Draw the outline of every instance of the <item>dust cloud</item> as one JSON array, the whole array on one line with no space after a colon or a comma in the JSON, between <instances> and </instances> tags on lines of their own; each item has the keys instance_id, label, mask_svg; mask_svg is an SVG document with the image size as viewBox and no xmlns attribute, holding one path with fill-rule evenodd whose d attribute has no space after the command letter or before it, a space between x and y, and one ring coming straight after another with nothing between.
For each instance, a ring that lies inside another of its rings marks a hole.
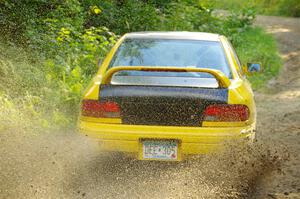
<instances>
[{"instance_id":1,"label":"dust cloud","mask_svg":"<svg viewBox=\"0 0 300 199\"><path fill-rule=\"evenodd\" d=\"M274 172L280 172L280 167L288 158L288 153L281 146L276 149L270 145L256 142L249 146L238 143L227 143L225 149L214 154L190 157L185 161L177 163L163 162L139 161L123 154L100 152L97 146L97 142L74 132L64 132L37 134L23 134L19 132L0 134L0 159L1 163L0 170L0 198L249 198L255 191L255 185L261 176Z\"/></svg>"}]
</instances>

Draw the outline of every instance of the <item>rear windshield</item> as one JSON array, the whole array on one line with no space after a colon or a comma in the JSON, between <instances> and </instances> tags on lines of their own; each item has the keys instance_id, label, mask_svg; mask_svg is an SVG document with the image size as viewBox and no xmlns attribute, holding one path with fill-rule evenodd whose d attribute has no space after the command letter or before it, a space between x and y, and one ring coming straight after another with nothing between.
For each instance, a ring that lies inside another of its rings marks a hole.
<instances>
[{"instance_id":1,"label":"rear windshield","mask_svg":"<svg viewBox=\"0 0 300 199\"><path fill-rule=\"evenodd\" d=\"M216 69L222 71L227 77L231 78L231 73L222 47L220 43L221 42L213 41L185 40L169 39L126 39L120 46L110 64L109 68L116 66L163 66L184 67L207 68ZM130 71L130 74L135 75L150 75L152 76L160 73L144 72ZM169 76L182 76L182 74L176 73L168 73ZM206 74L205 77L213 77L210 75ZM199 76L203 76L203 74L199 74Z\"/></svg>"}]
</instances>

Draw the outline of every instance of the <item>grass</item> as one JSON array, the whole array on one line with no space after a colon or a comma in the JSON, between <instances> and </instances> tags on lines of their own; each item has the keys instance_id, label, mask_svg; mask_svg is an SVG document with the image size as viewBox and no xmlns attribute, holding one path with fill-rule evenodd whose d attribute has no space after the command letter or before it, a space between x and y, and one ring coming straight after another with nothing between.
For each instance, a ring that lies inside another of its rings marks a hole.
<instances>
[{"instance_id":1,"label":"grass","mask_svg":"<svg viewBox=\"0 0 300 199\"><path fill-rule=\"evenodd\" d=\"M265 86L267 81L277 76L282 65L282 61L278 53L277 44L275 40L271 35L266 33L263 29L256 27L255 28L251 28L244 32L239 35L239 44L234 45L238 55L242 63L245 64L249 62L256 63L262 63L262 72L251 76L248 78L252 84L252 87L256 90Z\"/></svg>"},{"instance_id":2,"label":"grass","mask_svg":"<svg viewBox=\"0 0 300 199\"><path fill-rule=\"evenodd\" d=\"M54 129L64 127L69 124L68 117L57 105L64 102L59 101L62 91L57 90L55 86L47 81L46 80L47 73L41 61L20 47L0 41L0 121L0 133L8 129L12 129L19 131L34 132L35 129L43 129L44 131L48 129Z\"/></svg>"},{"instance_id":3,"label":"grass","mask_svg":"<svg viewBox=\"0 0 300 199\"><path fill-rule=\"evenodd\" d=\"M254 8L257 12L258 14L271 15L287 16L296 17L300 17L300 0L249 0L245 1L241 0L210 0L209 2L211 3L218 9L232 10L235 11L240 10L244 8Z\"/></svg>"}]
</instances>

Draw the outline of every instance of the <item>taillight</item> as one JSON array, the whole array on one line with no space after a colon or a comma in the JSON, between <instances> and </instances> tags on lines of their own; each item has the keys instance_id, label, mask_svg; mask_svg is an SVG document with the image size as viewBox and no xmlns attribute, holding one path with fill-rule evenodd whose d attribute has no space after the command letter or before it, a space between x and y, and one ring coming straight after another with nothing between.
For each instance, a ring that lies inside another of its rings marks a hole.
<instances>
[{"instance_id":1,"label":"taillight","mask_svg":"<svg viewBox=\"0 0 300 199\"><path fill-rule=\"evenodd\" d=\"M103 118L119 118L120 116L120 109L118 104L114 102L102 102L95 100L83 100L82 103L82 116L94 117Z\"/></svg>"},{"instance_id":2,"label":"taillight","mask_svg":"<svg viewBox=\"0 0 300 199\"><path fill-rule=\"evenodd\" d=\"M209 105L205 110L203 116L204 114L204 121L221 122L231 122L246 121L249 117L249 110L247 106L245 105L240 105L220 104L216 104L214 105Z\"/></svg>"}]
</instances>

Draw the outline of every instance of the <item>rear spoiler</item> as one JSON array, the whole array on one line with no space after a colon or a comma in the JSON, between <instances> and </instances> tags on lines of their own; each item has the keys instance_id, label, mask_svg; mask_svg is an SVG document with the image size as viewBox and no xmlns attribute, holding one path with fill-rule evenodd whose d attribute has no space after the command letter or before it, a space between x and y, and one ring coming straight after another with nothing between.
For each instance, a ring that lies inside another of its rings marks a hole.
<instances>
[{"instance_id":1,"label":"rear spoiler","mask_svg":"<svg viewBox=\"0 0 300 199\"><path fill-rule=\"evenodd\" d=\"M203 68L190 68L170 67L152 67L132 66L117 66L119 67L114 67L108 70L106 74L104 76L101 83L105 85L110 84L113 74L114 74L120 71L143 71L162 72L198 72L207 73L213 75L216 79L218 81L219 87L224 88L228 88L231 82L230 81L221 71L213 69Z\"/></svg>"}]
</instances>

